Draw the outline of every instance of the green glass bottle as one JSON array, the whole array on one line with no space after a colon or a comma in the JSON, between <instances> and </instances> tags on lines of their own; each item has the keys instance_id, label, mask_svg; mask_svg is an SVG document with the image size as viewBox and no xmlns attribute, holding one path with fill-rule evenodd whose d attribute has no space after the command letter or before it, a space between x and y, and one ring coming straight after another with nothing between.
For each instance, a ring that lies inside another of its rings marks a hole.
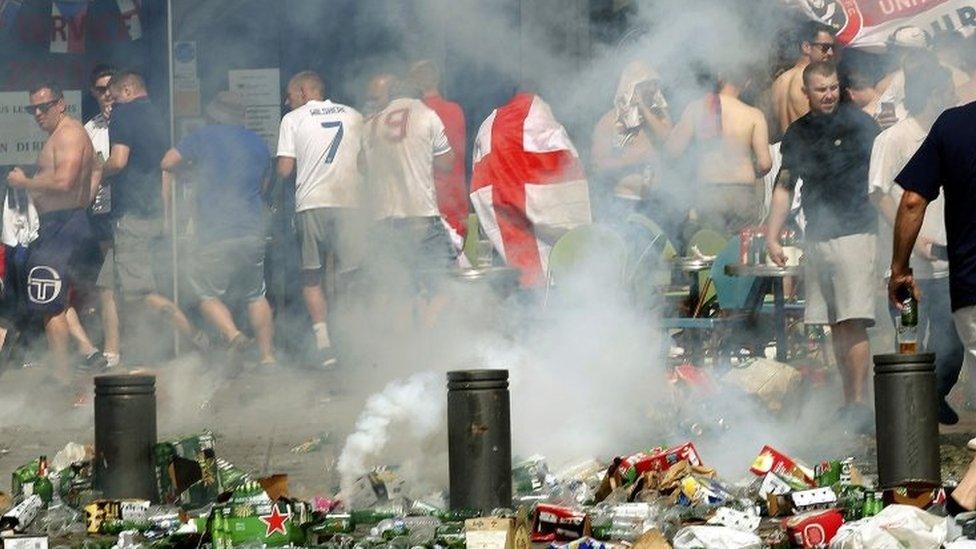
<instances>
[{"instance_id":1,"label":"green glass bottle","mask_svg":"<svg viewBox=\"0 0 976 549\"><path fill-rule=\"evenodd\" d=\"M34 483L34 491L41 499L45 505L49 504L53 497L53 485L48 474L48 463L46 455L42 455L39 459L38 464L37 478Z\"/></svg>"}]
</instances>

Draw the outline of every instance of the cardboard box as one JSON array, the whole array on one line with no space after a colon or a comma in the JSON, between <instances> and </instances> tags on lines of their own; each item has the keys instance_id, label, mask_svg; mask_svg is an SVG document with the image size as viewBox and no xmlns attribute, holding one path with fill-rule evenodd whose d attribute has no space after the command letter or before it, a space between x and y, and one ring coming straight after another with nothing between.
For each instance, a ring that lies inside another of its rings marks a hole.
<instances>
[{"instance_id":1,"label":"cardboard box","mask_svg":"<svg viewBox=\"0 0 976 549\"><path fill-rule=\"evenodd\" d=\"M12 536L7 536L0 538L0 545L5 549L48 549L48 540L47 536L17 535Z\"/></svg>"},{"instance_id":2,"label":"cardboard box","mask_svg":"<svg viewBox=\"0 0 976 549\"><path fill-rule=\"evenodd\" d=\"M482 518L469 519L465 521L465 541L467 549L514 549L515 543L515 518L484 517Z\"/></svg>"}]
</instances>

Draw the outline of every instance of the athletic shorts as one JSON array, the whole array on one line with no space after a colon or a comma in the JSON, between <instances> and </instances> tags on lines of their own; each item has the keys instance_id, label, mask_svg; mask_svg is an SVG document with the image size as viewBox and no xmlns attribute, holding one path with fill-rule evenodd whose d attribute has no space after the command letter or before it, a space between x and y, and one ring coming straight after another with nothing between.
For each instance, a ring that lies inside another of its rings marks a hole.
<instances>
[{"instance_id":1,"label":"athletic shorts","mask_svg":"<svg viewBox=\"0 0 976 549\"><path fill-rule=\"evenodd\" d=\"M124 299L140 298L148 294L158 292L155 267L162 238L162 221L160 217L146 218L124 215L115 221L113 230L114 246L106 255L96 284L99 288L120 290Z\"/></svg>"},{"instance_id":2,"label":"athletic shorts","mask_svg":"<svg viewBox=\"0 0 976 549\"><path fill-rule=\"evenodd\" d=\"M297 212L296 225L300 241L301 259L301 268L306 271L323 269L325 258L332 256L337 272L344 272L356 269L361 261L361 243L358 216L363 215L357 210L346 208L316 208Z\"/></svg>"},{"instance_id":3,"label":"athletic shorts","mask_svg":"<svg viewBox=\"0 0 976 549\"><path fill-rule=\"evenodd\" d=\"M39 216L39 227L38 236L28 247L27 268L27 302L28 310L34 313L51 315L61 313L69 307L69 294L77 276L78 267L85 254L91 252L92 236L86 209L72 209L44 213Z\"/></svg>"},{"instance_id":4,"label":"athletic shorts","mask_svg":"<svg viewBox=\"0 0 976 549\"><path fill-rule=\"evenodd\" d=\"M808 242L805 252L804 282L806 291L805 324L834 324L848 320L864 320L873 325L875 318L875 303L879 282L875 268L876 236L872 234L855 234L818 242Z\"/></svg>"},{"instance_id":5,"label":"athletic shorts","mask_svg":"<svg viewBox=\"0 0 976 549\"><path fill-rule=\"evenodd\" d=\"M191 259L190 276L190 286L200 300L211 299L240 298L250 303L265 296L264 256L266 251L264 238L256 235L237 238L202 244L195 250Z\"/></svg>"},{"instance_id":6,"label":"athletic shorts","mask_svg":"<svg viewBox=\"0 0 976 549\"><path fill-rule=\"evenodd\" d=\"M369 258L371 270L379 279L378 283L388 283L394 285L404 282L414 288L422 288L435 289L439 281L447 272L455 267L458 251L453 244L443 223L439 217L413 217L411 218L390 218L377 221L371 232Z\"/></svg>"}]
</instances>

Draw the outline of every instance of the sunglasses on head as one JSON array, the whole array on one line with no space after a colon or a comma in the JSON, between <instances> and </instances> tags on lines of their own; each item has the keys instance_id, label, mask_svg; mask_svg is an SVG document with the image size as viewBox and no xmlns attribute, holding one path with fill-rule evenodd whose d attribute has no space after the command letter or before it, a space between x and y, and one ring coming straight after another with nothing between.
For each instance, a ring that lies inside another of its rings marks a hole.
<instances>
[{"instance_id":1,"label":"sunglasses on head","mask_svg":"<svg viewBox=\"0 0 976 549\"><path fill-rule=\"evenodd\" d=\"M49 109L60 101L61 98L34 105L29 105L25 107L25 111L32 115L36 115L39 111L45 114Z\"/></svg>"},{"instance_id":2,"label":"sunglasses on head","mask_svg":"<svg viewBox=\"0 0 976 549\"><path fill-rule=\"evenodd\" d=\"M809 44L814 47L819 47L822 53L826 53L834 49L835 44L833 43L817 42L813 42Z\"/></svg>"}]
</instances>

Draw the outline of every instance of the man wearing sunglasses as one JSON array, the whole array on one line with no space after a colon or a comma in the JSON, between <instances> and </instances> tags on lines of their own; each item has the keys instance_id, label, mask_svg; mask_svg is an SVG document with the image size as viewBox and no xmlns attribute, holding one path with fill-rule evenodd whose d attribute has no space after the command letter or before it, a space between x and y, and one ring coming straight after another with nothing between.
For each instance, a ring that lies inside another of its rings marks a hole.
<instances>
[{"instance_id":1,"label":"man wearing sunglasses","mask_svg":"<svg viewBox=\"0 0 976 549\"><path fill-rule=\"evenodd\" d=\"M774 81L772 88L773 102L776 116L779 123L779 133L784 132L791 123L809 112L809 105L807 97L803 90L802 72L809 63L833 60L836 51L833 28L821 23L812 21L803 24L798 36L801 55L792 68L785 71Z\"/></svg>"},{"instance_id":2,"label":"man wearing sunglasses","mask_svg":"<svg viewBox=\"0 0 976 549\"><path fill-rule=\"evenodd\" d=\"M91 176L96 163L92 143L80 122L68 116L62 90L58 85L48 82L29 90L29 105L24 108L49 136L38 157L38 172L31 178L17 166L6 175L9 186L28 190L38 212L40 224L38 236L29 246L27 291L29 310L44 316L46 333L57 376L65 382L71 381L68 348L70 335L68 318L69 296L78 263L90 245L91 233L86 209L91 201Z\"/></svg>"},{"instance_id":3,"label":"man wearing sunglasses","mask_svg":"<svg viewBox=\"0 0 976 549\"><path fill-rule=\"evenodd\" d=\"M110 80L117 72L115 68L104 64L98 64L92 71L90 79L90 91L92 96L98 103L99 113L87 122L84 127L92 141L96 155L101 163L110 157L109 123L114 100L109 89ZM104 269L96 282L104 340L103 354L109 367L118 366L120 359L120 344L119 321L114 289L115 285L112 269ZM103 258L108 258L112 248L111 199L110 179L96 176L93 180L94 199L89 210L92 229L99 246ZM97 175L102 175L100 170Z\"/></svg>"}]
</instances>

